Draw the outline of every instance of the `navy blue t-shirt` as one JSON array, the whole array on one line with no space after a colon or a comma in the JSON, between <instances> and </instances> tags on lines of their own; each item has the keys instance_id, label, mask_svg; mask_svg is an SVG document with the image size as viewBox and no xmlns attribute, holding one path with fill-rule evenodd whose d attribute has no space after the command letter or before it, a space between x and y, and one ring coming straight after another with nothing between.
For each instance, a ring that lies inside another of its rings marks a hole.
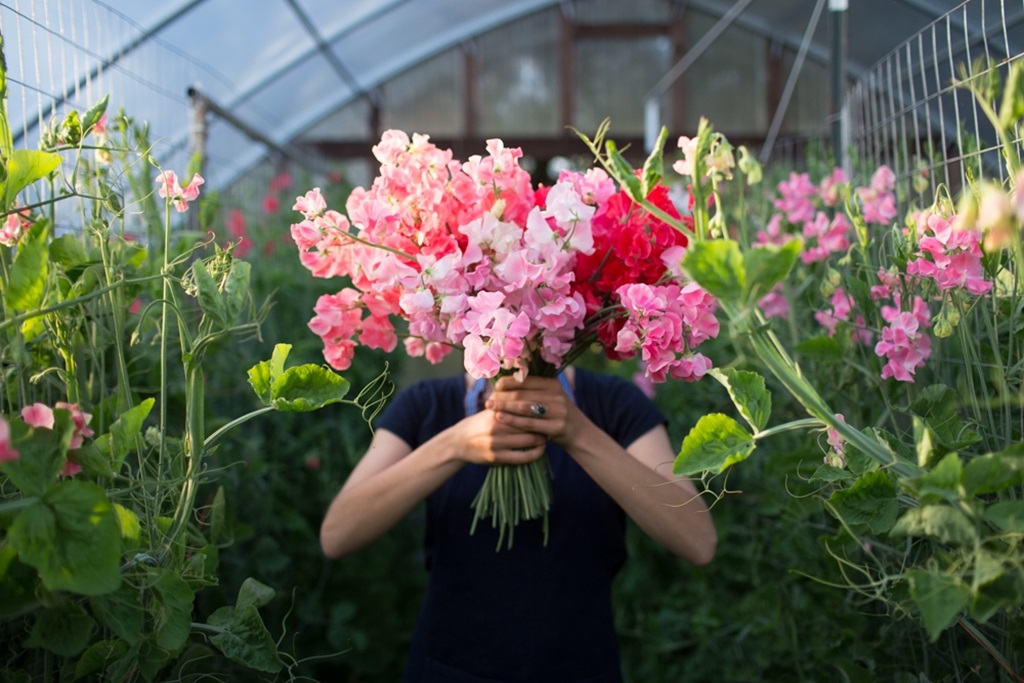
<instances>
[{"instance_id":1,"label":"navy blue t-shirt","mask_svg":"<svg viewBox=\"0 0 1024 683\"><path fill-rule=\"evenodd\" d=\"M467 465L426 499L425 557L430 581L413 637L406 675L406 683L617 683L622 680L610 597L612 582L625 559L625 516L621 509L563 449L550 444L547 453L553 477L553 499L549 512L550 538L545 548L541 520L522 521L515 530L513 547L498 549L498 533L485 519L470 536L473 513L471 505L484 480L488 466ZM619 378L577 370L574 398L581 410L624 448L666 420L635 385ZM376 428L389 430L415 448L465 417L465 378L461 376L421 382L400 393L380 415Z\"/></svg>"}]
</instances>

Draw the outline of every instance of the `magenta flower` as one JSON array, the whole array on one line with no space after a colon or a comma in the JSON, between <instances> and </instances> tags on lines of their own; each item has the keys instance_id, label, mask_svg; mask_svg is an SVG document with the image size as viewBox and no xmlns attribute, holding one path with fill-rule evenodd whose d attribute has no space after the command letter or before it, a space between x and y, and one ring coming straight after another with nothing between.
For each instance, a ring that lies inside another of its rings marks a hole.
<instances>
[{"instance_id":1,"label":"magenta flower","mask_svg":"<svg viewBox=\"0 0 1024 683\"><path fill-rule=\"evenodd\" d=\"M11 440L10 425L3 416L0 416L0 462L7 462L16 460L20 457L20 453L12 445Z\"/></svg>"},{"instance_id":2,"label":"magenta flower","mask_svg":"<svg viewBox=\"0 0 1024 683\"><path fill-rule=\"evenodd\" d=\"M94 431L87 426L91 420L92 415L81 411L78 404L71 404L64 402L57 402L54 407L58 409L68 410L72 415L72 419L74 423L74 429L71 442L69 446L72 449L78 449L83 443L85 438L93 436Z\"/></svg>"},{"instance_id":3,"label":"magenta flower","mask_svg":"<svg viewBox=\"0 0 1024 683\"><path fill-rule=\"evenodd\" d=\"M188 185L182 188L175 173L171 171L163 171L157 178L155 182L159 187L158 196L165 198L170 198L176 210L180 213L185 212L188 208L188 202L196 200L199 195L199 188L205 181L198 173L194 174Z\"/></svg>"}]
</instances>

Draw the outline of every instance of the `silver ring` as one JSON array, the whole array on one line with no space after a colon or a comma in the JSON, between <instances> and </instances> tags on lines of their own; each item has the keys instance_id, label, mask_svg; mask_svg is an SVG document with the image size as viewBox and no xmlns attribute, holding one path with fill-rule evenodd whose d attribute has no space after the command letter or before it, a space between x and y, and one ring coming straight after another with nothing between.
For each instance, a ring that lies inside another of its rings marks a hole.
<instances>
[{"instance_id":1,"label":"silver ring","mask_svg":"<svg viewBox=\"0 0 1024 683\"><path fill-rule=\"evenodd\" d=\"M530 410L531 414L536 417L543 417L546 413L546 408L543 404L539 403L535 403L531 405Z\"/></svg>"}]
</instances>

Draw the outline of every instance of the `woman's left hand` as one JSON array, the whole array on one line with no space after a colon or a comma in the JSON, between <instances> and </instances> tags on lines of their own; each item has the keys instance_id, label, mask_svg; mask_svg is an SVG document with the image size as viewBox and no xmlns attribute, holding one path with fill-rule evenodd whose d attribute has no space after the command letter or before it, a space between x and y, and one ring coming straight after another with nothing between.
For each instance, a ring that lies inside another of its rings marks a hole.
<instances>
[{"instance_id":1,"label":"woman's left hand","mask_svg":"<svg viewBox=\"0 0 1024 683\"><path fill-rule=\"evenodd\" d=\"M539 434L562 446L568 445L573 439L585 418L568 396L557 378L528 376L521 382L510 376L499 379L485 405L489 409L495 412L497 421L522 430Z\"/></svg>"}]
</instances>

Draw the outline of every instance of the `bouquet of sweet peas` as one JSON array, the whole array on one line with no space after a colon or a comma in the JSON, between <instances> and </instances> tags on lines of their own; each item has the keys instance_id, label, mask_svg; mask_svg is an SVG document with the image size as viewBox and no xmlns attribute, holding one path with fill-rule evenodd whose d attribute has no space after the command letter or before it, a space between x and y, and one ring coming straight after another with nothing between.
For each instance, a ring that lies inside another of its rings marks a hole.
<instances>
[{"instance_id":1,"label":"bouquet of sweet peas","mask_svg":"<svg viewBox=\"0 0 1024 683\"><path fill-rule=\"evenodd\" d=\"M518 164L523 152L496 139L487 142L487 153L460 161L430 142L429 136L390 130L373 149L381 168L370 188L353 190L345 205L347 216L327 207L318 187L297 198L294 208L303 218L290 229L302 262L316 277L347 277L350 285L318 299L309 326L323 340L326 361L338 371L349 367L357 344L391 352L400 340L394 320L405 320L403 342L407 353L437 363L453 350L462 349L466 372L475 379L535 373L552 376L596 343L615 359L627 359L640 353L648 378L698 380L712 365L696 347L718 333L714 298L694 283L684 281L678 265L688 243L685 234L635 203L600 168L564 172L551 187L534 187L528 173ZM500 532L511 531L519 520L545 517L550 499L550 483L544 458L526 466L493 466L474 505L477 520L489 517ZM666 186L655 184L646 191L647 202L685 226L686 220L672 203ZM507 476L509 467L528 467L528 477Z\"/></svg>"}]
</instances>

